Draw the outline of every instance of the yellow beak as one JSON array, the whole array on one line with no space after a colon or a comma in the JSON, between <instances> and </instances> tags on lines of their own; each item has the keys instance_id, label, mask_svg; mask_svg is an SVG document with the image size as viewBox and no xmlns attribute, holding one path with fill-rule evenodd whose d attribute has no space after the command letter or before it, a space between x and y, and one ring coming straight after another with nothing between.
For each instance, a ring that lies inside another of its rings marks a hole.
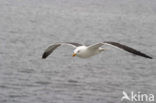
<instances>
[{"instance_id":1,"label":"yellow beak","mask_svg":"<svg viewBox=\"0 0 156 103\"><path fill-rule=\"evenodd\" d=\"M76 53L75 53L71 56L75 57L76 55Z\"/></svg>"}]
</instances>

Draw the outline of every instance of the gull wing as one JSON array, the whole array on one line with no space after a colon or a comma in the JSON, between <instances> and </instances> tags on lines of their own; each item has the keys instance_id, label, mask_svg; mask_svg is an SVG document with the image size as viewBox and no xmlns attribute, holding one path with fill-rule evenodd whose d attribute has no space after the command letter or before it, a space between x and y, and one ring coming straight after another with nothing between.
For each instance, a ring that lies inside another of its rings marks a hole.
<instances>
[{"instance_id":1,"label":"gull wing","mask_svg":"<svg viewBox=\"0 0 156 103\"><path fill-rule=\"evenodd\" d=\"M105 44L111 45L119 48L124 50L133 54L147 58L151 59L153 58L147 55L148 54L142 53L142 52L135 49L122 44L115 42L102 42Z\"/></svg>"},{"instance_id":2,"label":"gull wing","mask_svg":"<svg viewBox=\"0 0 156 103\"><path fill-rule=\"evenodd\" d=\"M91 49L89 50L93 49L97 49L103 45L106 45L104 44L109 45L120 48L121 49L133 54L147 58L152 59L152 57L148 56L148 55L137 50L122 44L116 42L112 42L108 41L109 42L103 42L99 43L89 46L88 45L88 49Z\"/></svg>"},{"instance_id":3,"label":"gull wing","mask_svg":"<svg viewBox=\"0 0 156 103\"><path fill-rule=\"evenodd\" d=\"M92 45L88 46L88 49L93 50L93 49L97 49L103 45L105 44L103 43L99 43Z\"/></svg>"},{"instance_id":4,"label":"gull wing","mask_svg":"<svg viewBox=\"0 0 156 103\"><path fill-rule=\"evenodd\" d=\"M42 56L42 59L46 59L54 50L60 46L66 44L64 45L69 45L74 47L75 48L79 46L83 46L81 44L73 42L64 42L60 43L57 43L50 46L45 50Z\"/></svg>"}]
</instances>

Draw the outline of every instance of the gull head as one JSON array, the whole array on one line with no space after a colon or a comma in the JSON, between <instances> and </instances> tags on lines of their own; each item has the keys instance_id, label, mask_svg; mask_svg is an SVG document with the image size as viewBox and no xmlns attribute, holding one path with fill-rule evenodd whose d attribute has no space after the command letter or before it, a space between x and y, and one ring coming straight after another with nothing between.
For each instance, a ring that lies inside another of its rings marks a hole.
<instances>
[{"instance_id":1,"label":"gull head","mask_svg":"<svg viewBox=\"0 0 156 103\"><path fill-rule=\"evenodd\" d=\"M74 51L72 56L75 57L75 56L79 56L79 58L82 54L83 55L87 48L86 46L81 46L77 47Z\"/></svg>"}]
</instances>

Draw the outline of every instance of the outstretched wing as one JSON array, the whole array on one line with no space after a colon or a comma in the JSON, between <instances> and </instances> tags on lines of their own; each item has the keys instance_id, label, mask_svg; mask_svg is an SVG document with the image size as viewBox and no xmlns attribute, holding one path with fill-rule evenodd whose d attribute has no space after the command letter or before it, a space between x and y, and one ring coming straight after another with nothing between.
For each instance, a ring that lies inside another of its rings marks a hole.
<instances>
[{"instance_id":1,"label":"outstretched wing","mask_svg":"<svg viewBox=\"0 0 156 103\"><path fill-rule=\"evenodd\" d=\"M152 57L148 56L148 55L137 50L122 44L115 42L111 42L107 41L109 42L103 42L93 45L89 46L88 49L96 49L100 47L105 44L110 45L117 47L126 51L134 54L137 55L147 58L152 59Z\"/></svg>"},{"instance_id":2,"label":"outstretched wing","mask_svg":"<svg viewBox=\"0 0 156 103\"><path fill-rule=\"evenodd\" d=\"M83 46L81 44L73 42L60 42L62 43L57 43L50 46L46 49L42 56L42 59L46 59L55 49L64 44L66 44L74 47L75 48L79 46Z\"/></svg>"},{"instance_id":3,"label":"outstretched wing","mask_svg":"<svg viewBox=\"0 0 156 103\"><path fill-rule=\"evenodd\" d=\"M117 47L126 51L134 54L137 55L147 58L151 59L153 58L147 55L148 54L142 53L142 52L135 49L122 44L115 42L104 42L104 44L109 44Z\"/></svg>"}]
</instances>

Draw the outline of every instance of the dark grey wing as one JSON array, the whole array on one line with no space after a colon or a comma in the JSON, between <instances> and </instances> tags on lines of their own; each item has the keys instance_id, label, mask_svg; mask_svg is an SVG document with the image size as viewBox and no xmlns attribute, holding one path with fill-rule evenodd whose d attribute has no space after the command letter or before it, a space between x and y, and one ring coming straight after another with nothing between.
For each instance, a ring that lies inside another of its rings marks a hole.
<instances>
[{"instance_id":1,"label":"dark grey wing","mask_svg":"<svg viewBox=\"0 0 156 103\"><path fill-rule=\"evenodd\" d=\"M76 47L81 46L81 44L72 42L63 42L61 43L57 43L48 47L45 51L42 56L42 59L46 59L54 50L63 44L72 45L70 46Z\"/></svg>"},{"instance_id":2,"label":"dark grey wing","mask_svg":"<svg viewBox=\"0 0 156 103\"><path fill-rule=\"evenodd\" d=\"M115 42L102 42L105 44L106 43L117 47L122 49L126 51L134 54L137 55L147 58L152 59L152 57L148 56L148 55L141 52L137 50L122 44Z\"/></svg>"},{"instance_id":3,"label":"dark grey wing","mask_svg":"<svg viewBox=\"0 0 156 103\"><path fill-rule=\"evenodd\" d=\"M45 51L42 56L42 59L46 59L53 51L61 45L62 44L55 44L50 46L45 50Z\"/></svg>"}]
</instances>

